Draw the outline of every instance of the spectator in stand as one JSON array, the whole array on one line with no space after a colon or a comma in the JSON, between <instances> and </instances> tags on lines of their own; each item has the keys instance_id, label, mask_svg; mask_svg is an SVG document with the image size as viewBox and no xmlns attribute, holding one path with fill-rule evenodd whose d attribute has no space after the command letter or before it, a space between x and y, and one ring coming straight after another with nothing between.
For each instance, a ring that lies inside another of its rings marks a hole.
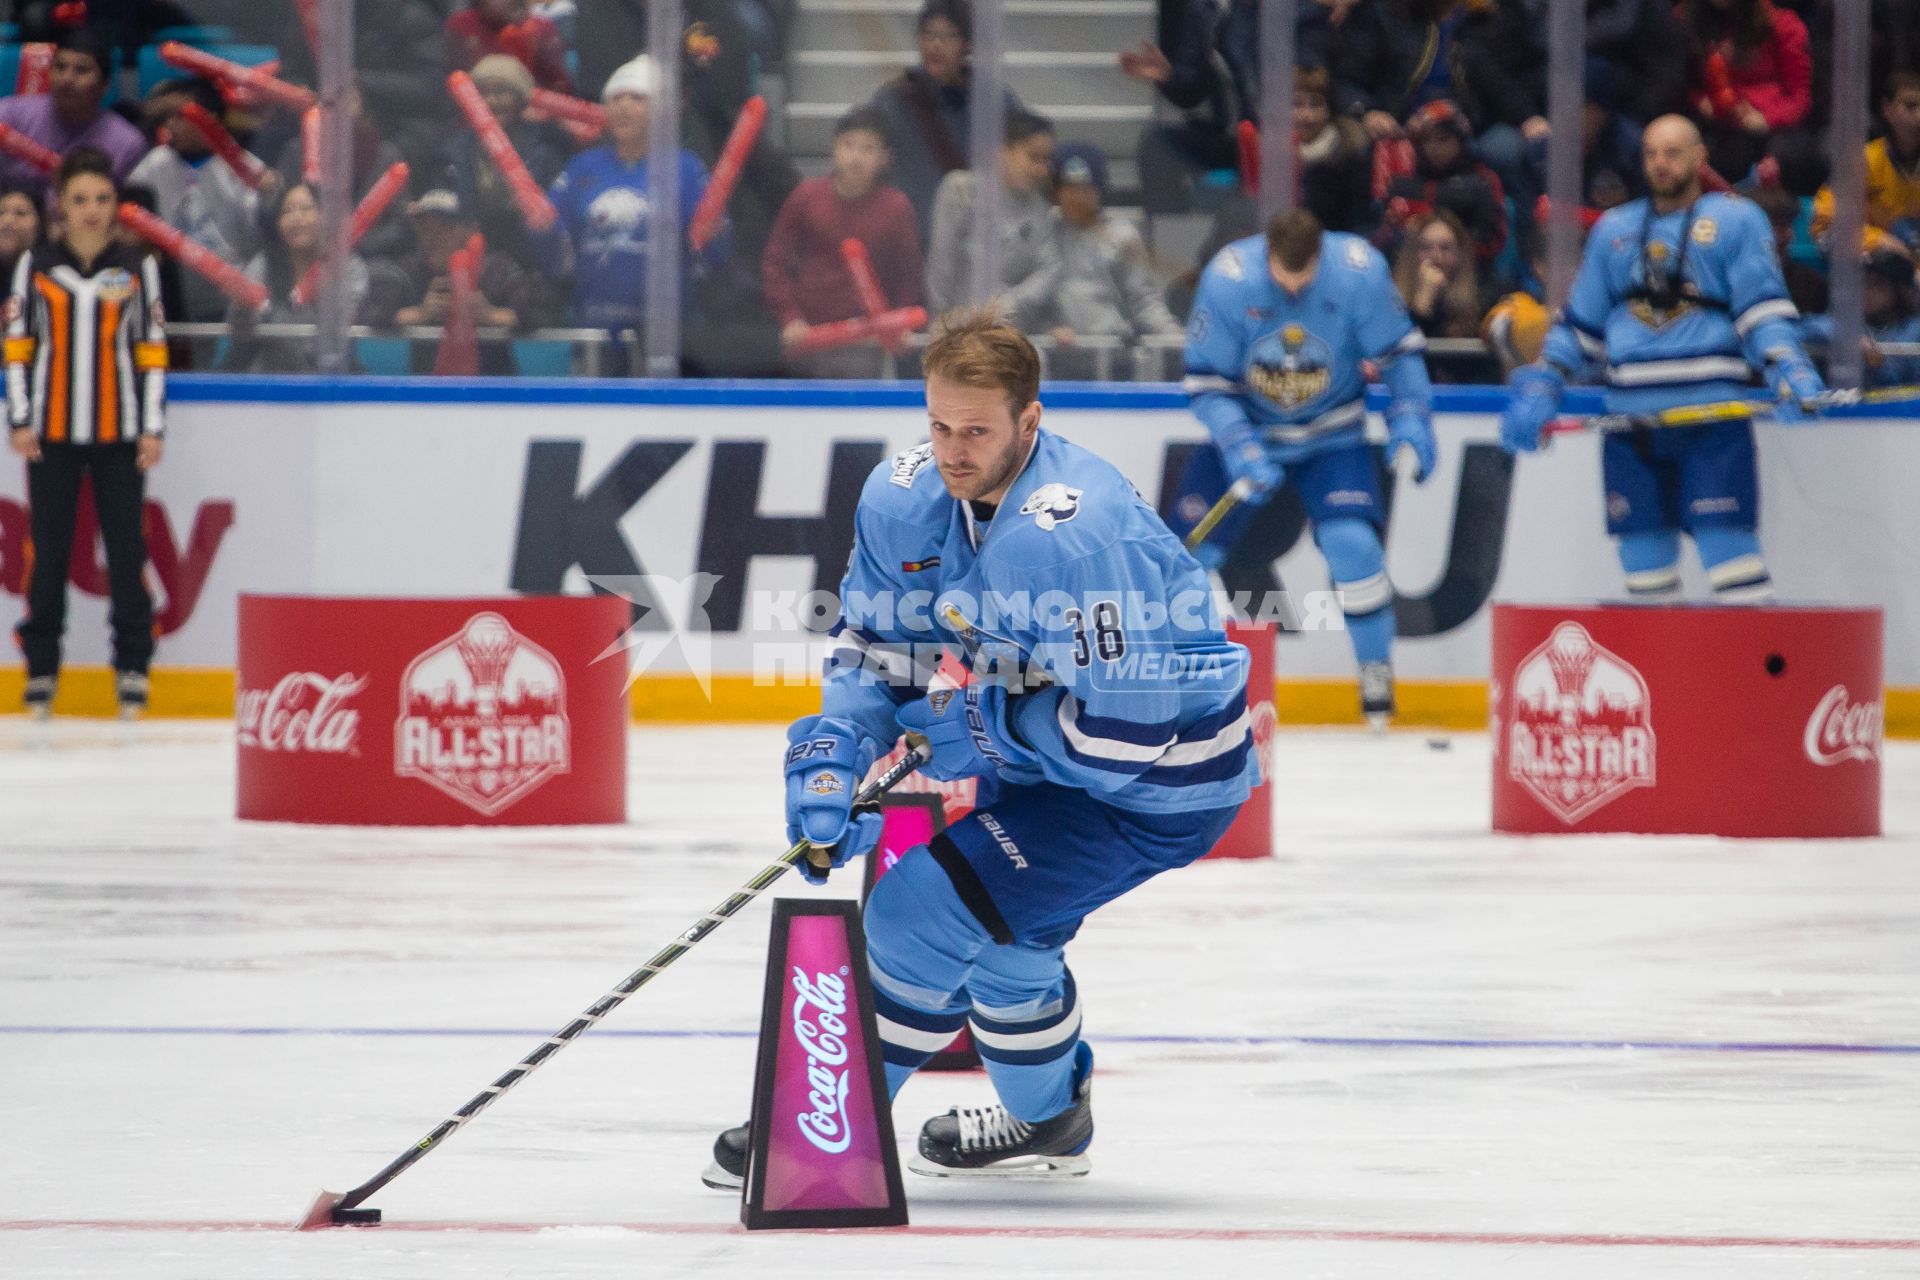
<instances>
[{"instance_id":1,"label":"spectator in stand","mask_svg":"<svg viewBox=\"0 0 1920 1280\"><path fill-rule=\"evenodd\" d=\"M915 214L903 193L881 181L892 157L879 113L868 105L848 111L835 126L830 175L802 181L781 207L761 261L763 295L781 327L781 342L788 347L804 338L812 326L864 316L866 312L840 249L846 238L858 239L865 247L888 309L920 305L924 267ZM807 363L812 371L823 376L875 376L879 365L869 345L820 353Z\"/></svg>"},{"instance_id":2,"label":"spectator in stand","mask_svg":"<svg viewBox=\"0 0 1920 1280\"><path fill-rule=\"evenodd\" d=\"M229 263L245 263L259 247L259 195L216 155L201 130L181 113L190 102L199 105L218 120L225 112L218 90L203 80L179 80L160 83L147 97L147 118L156 130L157 146L134 168L128 183L152 190L159 216ZM194 321L213 321L224 316L229 306L226 295L195 273L185 279L185 314L176 318Z\"/></svg>"},{"instance_id":3,"label":"spectator in stand","mask_svg":"<svg viewBox=\"0 0 1920 1280\"><path fill-rule=\"evenodd\" d=\"M401 151L384 137L365 111L365 99L356 86L348 102L353 120L351 155L353 198L356 204L391 166L404 160ZM413 238L396 203L362 240L358 252L369 261L404 256L411 250ZM280 185L285 189L304 180L306 160L302 138L298 134L283 147L275 167ZM422 178L430 174L430 167L420 170Z\"/></svg>"},{"instance_id":4,"label":"spectator in stand","mask_svg":"<svg viewBox=\"0 0 1920 1280\"><path fill-rule=\"evenodd\" d=\"M1865 149L1866 191L1866 226L1862 247L1872 249L1892 238L1907 242L1910 248L1920 239L1906 223L1920 223L1920 74L1905 70L1890 75L1881 108L1886 134L1868 143ZM1811 228L1814 238L1826 246L1836 206L1831 186L1820 189L1814 203Z\"/></svg>"},{"instance_id":5,"label":"spectator in stand","mask_svg":"<svg viewBox=\"0 0 1920 1280\"><path fill-rule=\"evenodd\" d=\"M0 276L10 282L20 255L37 244L43 237L44 229L40 203L34 192L22 187L0 187Z\"/></svg>"},{"instance_id":6,"label":"spectator in stand","mask_svg":"<svg viewBox=\"0 0 1920 1280\"><path fill-rule=\"evenodd\" d=\"M1394 261L1393 279L1414 323L1428 339L1476 338L1493 300L1493 291L1483 287L1467 232L1456 217L1442 210L1417 217L1410 225ZM1486 359L1441 359L1430 354L1428 362L1435 382L1488 382L1498 373L1497 365Z\"/></svg>"},{"instance_id":7,"label":"spectator in stand","mask_svg":"<svg viewBox=\"0 0 1920 1280\"><path fill-rule=\"evenodd\" d=\"M1084 337L1114 337L1131 346L1149 334L1178 339L1184 330L1168 309L1162 288L1149 263L1146 247L1134 223L1103 210L1107 186L1107 161L1097 148L1082 144L1062 148L1056 155L1055 184L1059 269L1047 330L1061 350L1054 354L1054 377L1066 370L1088 377L1095 366L1091 360L1073 359L1072 351Z\"/></svg>"},{"instance_id":8,"label":"spectator in stand","mask_svg":"<svg viewBox=\"0 0 1920 1280\"><path fill-rule=\"evenodd\" d=\"M551 24L560 36L563 49L574 50L578 8L574 0L533 0L529 9L530 14Z\"/></svg>"},{"instance_id":9,"label":"spectator in stand","mask_svg":"<svg viewBox=\"0 0 1920 1280\"><path fill-rule=\"evenodd\" d=\"M1829 289L1826 276L1821 270L1792 256L1796 225L1800 212L1800 201L1779 186L1769 185L1753 189L1750 198L1768 217L1773 233L1776 250L1790 299L1799 313L1804 316L1824 315L1829 305Z\"/></svg>"},{"instance_id":10,"label":"spectator in stand","mask_svg":"<svg viewBox=\"0 0 1920 1280\"><path fill-rule=\"evenodd\" d=\"M463 123L459 131L449 138L441 152L441 173L476 219L492 253L503 253L531 269L536 260L527 228L508 185L473 131ZM535 181L543 188L553 183L564 169L572 153L565 134L552 124L526 119L534 84L532 75L518 59L494 53L480 60L471 72L475 85Z\"/></svg>"},{"instance_id":11,"label":"spectator in stand","mask_svg":"<svg viewBox=\"0 0 1920 1280\"><path fill-rule=\"evenodd\" d=\"M1620 111L1622 93L1619 74L1613 65L1597 58L1587 59L1582 122L1583 202L1587 208L1602 212L1645 194L1641 128ZM1546 158L1544 144L1535 156L1539 170L1545 172Z\"/></svg>"},{"instance_id":12,"label":"spectator in stand","mask_svg":"<svg viewBox=\"0 0 1920 1280\"><path fill-rule=\"evenodd\" d=\"M1353 119L1332 115L1331 77L1325 68L1301 68L1295 72L1293 120L1297 147L1301 204L1316 215L1328 230L1370 235L1380 218L1373 194L1373 141L1363 126Z\"/></svg>"},{"instance_id":13,"label":"spectator in stand","mask_svg":"<svg viewBox=\"0 0 1920 1280\"><path fill-rule=\"evenodd\" d=\"M1881 344L1920 344L1920 282L1916 281L1914 260L1903 247L1890 241L1866 253L1863 280L1863 307L1866 331L1862 340L1866 387L1909 386L1920 382L1920 356L1887 354ZM1819 315L1803 319L1801 327L1805 341L1829 345L1833 332L1831 316Z\"/></svg>"},{"instance_id":14,"label":"spectator in stand","mask_svg":"<svg viewBox=\"0 0 1920 1280\"><path fill-rule=\"evenodd\" d=\"M446 19L447 50L450 67L468 71L488 55L502 54L517 58L543 88L572 94L573 86L566 59L566 45L558 29L550 20L530 13L528 0L472 0L470 7L455 12Z\"/></svg>"},{"instance_id":15,"label":"spectator in stand","mask_svg":"<svg viewBox=\"0 0 1920 1280\"><path fill-rule=\"evenodd\" d=\"M931 223L936 192L947 174L969 167L972 14L969 0L924 0L916 24L919 64L884 84L871 98L893 144L894 166L890 179L908 198L919 216L923 237ZM1008 117L1022 109L1010 90L1005 96Z\"/></svg>"},{"instance_id":16,"label":"spectator in stand","mask_svg":"<svg viewBox=\"0 0 1920 1280\"><path fill-rule=\"evenodd\" d=\"M1018 111L1008 115L1001 152L1002 203L1000 228L1004 314L1017 327L1033 332L1045 318L1059 277L1058 246L1052 228L1052 210L1047 191L1052 162L1053 132L1049 122L1029 112ZM938 314L969 301L975 235L992 233L992 229L976 229L977 181L971 170L949 172L937 192L928 254L927 289L928 309Z\"/></svg>"},{"instance_id":17,"label":"spectator in stand","mask_svg":"<svg viewBox=\"0 0 1920 1280\"><path fill-rule=\"evenodd\" d=\"M1503 189L1499 176L1472 154L1470 122L1452 102L1438 99L1421 108L1407 125L1416 163L1413 174L1397 178L1389 186L1387 220L1376 240L1386 250L1397 242L1408 219L1439 209L1450 213L1464 226L1483 271L1490 270L1505 246L1508 232Z\"/></svg>"},{"instance_id":18,"label":"spectator in stand","mask_svg":"<svg viewBox=\"0 0 1920 1280\"><path fill-rule=\"evenodd\" d=\"M445 326L451 311L453 293L448 264L453 253L467 246L479 228L471 213L463 207L455 191L434 188L409 205L406 212L417 244L414 252L401 259L378 264L371 269L366 313L369 323L381 327ZM506 255L488 252L485 257L472 300L472 317L476 327L530 330L544 322L546 291L542 282ZM500 340L480 343L480 372L492 375L510 375L515 372L510 345ZM415 343L411 349L414 372L431 373L435 354L430 345Z\"/></svg>"},{"instance_id":19,"label":"spectator in stand","mask_svg":"<svg viewBox=\"0 0 1920 1280\"><path fill-rule=\"evenodd\" d=\"M643 326L646 313L646 271L649 258L648 229L651 103L659 84L652 58L642 55L625 64L609 78L601 94L607 110L607 144L576 155L548 192L560 217L550 231L533 239L541 270L554 280L572 280L574 323L615 332ZM707 170L689 150L676 152L681 227L686 228L708 182ZM732 250L729 235L723 230L700 255L684 248L681 254L683 284L690 281L693 268L719 266ZM683 288L683 304L691 291Z\"/></svg>"},{"instance_id":20,"label":"spectator in stand","mask_svg":"<svg viewBox=\"0 0 1920 1280\"><path fill-rule=\"evenodd\" d=\"M95 148L108 156L116 182L124 183L149 148L145 136L124 118L102 108L112 59L105 41L85 28L70 29L59 38L50 71L49 93L11 96L0 101L0 123L63 156L82 147ZM46 192L50 178L11 156L0 156L0 182L28 187L38 193Z\"/></svg>"},{"instance_id":21,"label":"spectator in stand","mask_svg":"<svg viewBox=\"0 0 1920 1280\"><path fill-rule=\"evenodd\" d=\"M270 300L264 313L234 302L228 317L234 336L222 366L226 371L254 373L317 373L318 346L310 337L270 339L256 333L259 324L315 324L317 316L314 298L302 303L293 298L296 286L323 257L323 227L319 197L313 188L301 182L283 190L271 204L265 222L271 230L264 248L246 264L246 275L269 288ZM370 276L366 262L356 254L347 259L343 277L353 323L367 323Z\"/></svg>"},{"instance_id":22,"label":"spectator in stand","mask_svg":"<svg viewBox=\"0 0 1920 1280\"><path fill-rule=\"evenodd\" d=\"M1242 119L1258 122L1258 7L1245 0L1161 0L1156 40L1119 54L1119 67L1128 77L1152 86L1159 98L1183 113L1178 124L1151 123L1141 135L1138 153L1143 204L1148 215L1178 213L1193 209L1195 184L1206 171L1238 168L1237 126Z\"/></svg>"},{"instance_id":23,"label":"spectator in stand","mask_svg":"<svg viewBox=\"0 0 1920 1280\"><path fill-rule=\"evenodd\" d=\"M1669 0L1587 0L1586 35L1588 57L1604 62L1618 90L1614 109L1640 127L1673 109L1682 98L1687 76L1686 42Z\"/></svg>"},{"instance_id":24,"label":"spectator in stand","mask_svg":"<svg viewBox=\"0 0 1920 1280\"><path fill-rule=\"evenodd\" d=\"M1707 143L1710 166L1730 183L1740 184L1771 147L1799 148L1805 139L1783 137L1807 123L1811 110L1811 60L1806 29L1799 16L1766 0L1681 0L1678 12L1683 23L1691 58L1687 100Z\"/></svg>"}]
</instances>

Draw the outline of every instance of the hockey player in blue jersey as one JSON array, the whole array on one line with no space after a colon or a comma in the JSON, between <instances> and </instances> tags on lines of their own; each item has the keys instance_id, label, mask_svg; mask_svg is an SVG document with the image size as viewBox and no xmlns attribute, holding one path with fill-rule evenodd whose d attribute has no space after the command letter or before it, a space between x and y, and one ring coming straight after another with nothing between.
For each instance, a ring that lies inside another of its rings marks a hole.
<instances>
[{"instance_id":1,"label":"hockey player in blue jersey","mask_svg":"<svg viewBox=\"0 0 1920 1280\"><path fill-rule=\"evenodd\" d=\"M819 713L792 725L785 771L789 836L831 851L833 866L877 841L879 814L851 814L851 798L872 764L905 730L925 736L934 754L923 770L936 779L979 778L978 807L928 844L913 849L875 885L863 917L887 1079L891 1093L968 1026L1002 1105L956 1109L926 1122L911 1167L930 1176L1074 1176L1088 1171L1093 1053L1081 1039L1081 999L1062 952L1086 915L1156 874L1197 860L1222 836L1259 776L1246 702L1247 652L1226 639L1206 574L1122 475L1100 458L1040 428L1039 355L1022 334L990 313L953 314L925 350L930 440L879 466L865 483ZM737 1188L747 1160L745 1127L721 1134L706 1182ZM941 652L965 662L972 676L962 688L933 676Z\"/></svg>"},{"instance_id":2,"label":"hockey player in blue jersey","mask_svg":"<svg viewBox=\"0 0 1920 1280\"><path fill-rule=\"evenodd\" d=\"M1548 334L1541 362L1515 369L1501 425L1503 443L1513 451L1535 450L1567 384L1593 364L1604 362L1609 411L1634 414L1747 399L1753 369L1760 369L1779 400L1775 413L1782 422L1801 421L1817 407L1826 389L1801 346L1767 217L1756 205L1732 195L1703 194L1699 175L1707 155L1695 125L1676 115L1649 124L1642 143L1649 196L1609 210L1594 227L1564 312ZM1743 417L1711 425L1648 428L1606 437L1602 446L1608 532L1615 537L1629 595L1655 601L1679 594L1680 533L1690 535L1717 600L1752 604L1772 599L1772 584L1758 538L1754 441L1750 421Z\"/></svg>"},{"instance_id":3,"label":"hockey player in blue jersey","mask_svg":"<svg viewBox=\"0 0 1920 1280\"><path fill-rule=\"evenodd\" d=\"M1199 451L1184 478L1175 508L1176 529L1190 528L1234 480L1250 488L1252 496L1213 532L1198 554L1209 569L1222 564L1255 506L1289 481L1302 500L1340 602L1360 669L1362 710L1378 728L1394 710L1391 651L1396 625L1383 548L1384 503L1374 454L1364 441L1366 361L1376 366L1393 395L1385 414L1392 450L1412 449L1419 483L1431 473L1435 460L1430 385L1423 357L1424 335L1411 323L1382 256L1358 236L1325 232L1313 214L1297 209L1275 217L1265 233L1229 243L1202 274L1188 327L1185 386L1195 415L1207 426L1219 451Z\"/></svg>"}]
</instances>

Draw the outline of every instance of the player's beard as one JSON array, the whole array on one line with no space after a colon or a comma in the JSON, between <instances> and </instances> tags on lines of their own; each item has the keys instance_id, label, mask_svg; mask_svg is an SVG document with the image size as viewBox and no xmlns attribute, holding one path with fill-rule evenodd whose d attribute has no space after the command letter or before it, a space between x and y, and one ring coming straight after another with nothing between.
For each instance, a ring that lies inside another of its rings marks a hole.
<instances>
[{"instance_id":1,"label":"player's beard","mask_svg":"<svg viewBox=\"0 0 1920 1280\"><path fill-rule=\"evenodd\" d=\"M1685 198L1690 190L1695 188L1697 175L1681 174L1663 183L1649 182L1649 190L1653 197L1663 202L1676 202Z\"/></svg>"},{"instance_id":2,"label":"player's beard","mask_svg":"<svg viewBox=\"0 0 1920 1280\"><path fill-rule=\"evenodd\" d=\"M1017 431L1008 447L987 463L978 466L968 475L955 477L943 471L943 479L951 497L962 500L976 501L1009 485L1018 474L1030 445Z\"/></svg>"}]
</instances>

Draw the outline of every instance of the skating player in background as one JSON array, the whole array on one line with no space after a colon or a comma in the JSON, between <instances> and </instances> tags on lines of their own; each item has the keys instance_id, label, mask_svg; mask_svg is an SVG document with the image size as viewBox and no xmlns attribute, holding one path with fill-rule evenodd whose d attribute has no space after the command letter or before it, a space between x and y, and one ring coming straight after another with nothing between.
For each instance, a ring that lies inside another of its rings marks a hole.
<instances>
[{"instance_id":1,"label":"skating player in background","mask_svg":"<svg viewBox=\"0 0 1920 1280\"><path fill-rule=\"evenodd\" d=\"M904 730L925 736L935 753L924 771L936 779L979 778L979 807L879 879L863 917L890 1093L968 1025L1002 1105L954 1109L925 1123L911 1167L929 1176L1073 1176L1088 1171L1093 1053L1081 1039L1081 1003L1062 951L1086 915L1158 873L1195 861L1222 836L1259 774L1246 705L1246 651L1226 640L1207 576L1125 478L1104 460L1040 428L1039 355L1024 335L988 312L952 314L925 351L930 440L879 466L865 484L819 713L792 725L785 768L789 838L831 849L833 866L876 843L880 815L849 812L857 785ZM746 1165L746 1127L721 1134L707 1183L738 1188ZM931 677L940 652L965 661L972 676L963 688Z\"/></svg>"},{"instance_id":2,"label":"skating player in background","mask_svg":"<svg viewBox=\"0 0 1920 1280\"><path fill-rule=\"evenodd\" d=\"M1654 120L1643 137L1643 159L1650 196L1609 210L1593 228L1564 313L1548 334L1542 361L1515 369L1501 425L1503 443L1514 452L1535 450L1567 384L1593 364L1604 362L1609 411L1634 414L1746 400L1753 368L1763 371L1781 422L1803 421L1826 390L1797 338L1797 315L1783 280L1768 219L1758 206L1734 195L1703 194L1699 175L1707 153L1695 125L1676 115ZM1679 595L1680 533L1689 534L1718 601L1764 604L1774 593L1757 534L1757 487L1752 423L1743 416L1706 425L1649 428L1606 436L1602 446L1608 532L1615 537L1628 591L1635 599L1662 600Z\"/></svg>"},{"instance_id":3,"label":"skating player in background","mask_svg":"<svg viewBox=\"0 0 1920 1280\"><path fill-rule=\"evenodd\" d=\"M1290 481L1302 499L1340 601L1360 669L1362 711L1378 728L1395 709L1391 649L1395 633L1393 593L1384 561L1382 485L1374 453L1364 440L1366 374L1362 362L1372 362L1393 394L1385 415L1392 449L1412 448L1417 482L1425 482L1435 463L1430 384L1423 357L1424 337L1410 320L1382 256L1358 236L1326 232L1313 214L1297 209L1277 216L1264 233L1227 244L1204 269L1188 326L1185 385L1191 404L1219 448L1196 453L1175 504L1176 529L1190 528L1234 480L1250 484L1253 495L1215 529L1198 554L1209 570L1224 562L1254 508Z\"/></svg>"}]
</instances>

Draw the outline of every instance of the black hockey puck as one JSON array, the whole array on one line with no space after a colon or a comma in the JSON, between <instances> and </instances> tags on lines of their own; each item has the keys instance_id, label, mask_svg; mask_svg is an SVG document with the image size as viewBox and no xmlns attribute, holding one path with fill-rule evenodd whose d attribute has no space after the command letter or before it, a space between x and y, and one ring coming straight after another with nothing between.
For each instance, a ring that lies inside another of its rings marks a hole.
<instances>
[{"instance_id":1,"label":"black hockey puck","mask_svg":"<svg viewBox=\"0 0 1920 1280\"><path fill-rule=\"evenodd\" d=\"M1431 749L1437 751L1449 750L1452 745L1451 738L1444 736L1429 736L1426 740L1427 746Z\"/></svg>"}]
</instances>

